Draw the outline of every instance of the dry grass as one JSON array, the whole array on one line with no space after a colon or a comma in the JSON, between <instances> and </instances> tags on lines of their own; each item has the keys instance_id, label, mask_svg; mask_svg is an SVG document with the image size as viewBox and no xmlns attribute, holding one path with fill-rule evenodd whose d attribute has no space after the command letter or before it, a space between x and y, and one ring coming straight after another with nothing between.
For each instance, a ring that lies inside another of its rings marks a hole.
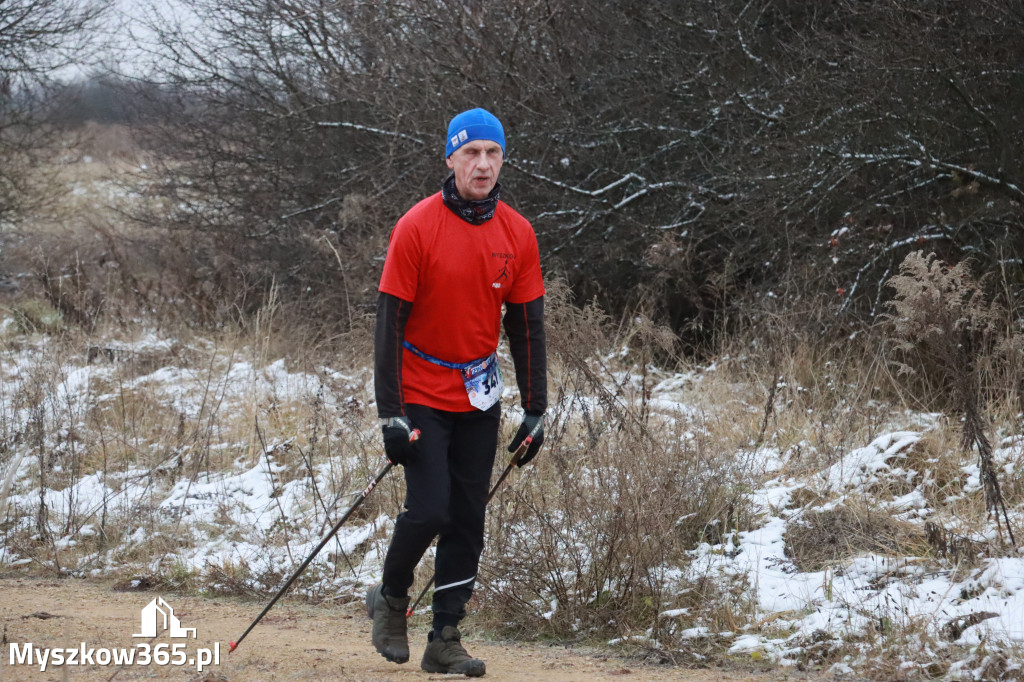
<instances>
[{"instance_id":1,"label":"dry grass","mask_svg":"<svg viewBox=\"0 0 1024 682\"><path fill-rule=\"evenodd\" d=\"M829 509L808 511L797 521L790 524L786 533L786 554L801 572L815 572L831 567L842 566L848 559L868 553L898 557L919 555L926 539L920 528L915 525L895 519L891 513L861 505L856 508L843 505Z\"/></svg>"},{"instance_id":2,"label":"dry grass","mask_svg":"<svg viewBox=\"0 0 1024 682\"><path fill-rule=\"evenodd\" d=\"M486 588L481 596L488 625L504 631L530 632L557 639L627 635L659 628L659 613L678 598L666 578L668 567L686 563L685 552L710 532L716 532L732 511L742 506L736 488L739 472L735 454L706 439L692 437L691 430L706 431L703 416L692 419L651 406L650 389L655 377L646 369L629 372L606 354L625 345L594 306L575 307L567 300L566 291L556 284L549 288L549 351L553 359L550 384L553 401L543 456L495 498L489 519L489 544L483 568ZM659 343L657 329L641 325L629 328L629 348L641 357L652 355L648 344Z\"/></svg>"},{"instance_id":3,"label":"dry grass","mask_svg":"<svg viewBox=\"0 0 1024 682\"><path fill-rule=\"evenodd\" d=\"M191 484L263 463L271 470L274 490L295 482L308 486L312 471L318 471L319 487L309 486L313 518L322 520L326 507L361 485L381 454L379 444L365 438L374 421L366 406L365 384L311 370L309 392L274 386L275 371L267 359L267 337L272 327L266 318L254 327L253 339L232 331L201 347L166 343L141 345L67 329L49 339L27 366L22 358L25 348L36 347L38 336L9 327L5 366L20 365L19 374L5 384L5 412L0 418L7 442L15 445L1 461L12 465L20 452L34 459L33 472L18 487L39 483L58 496L51 500L20 498L0 523L10 549L46 572L81 574L106 566L132 573L160 556L159 565L173 571L176 555L205 538L231 534L230 528L194 525L176 509L156 507L176 481ZM84 506L75 501L75 486L91 476L111 490L101 502ZM278 547L302 532L285 523L256 540ZM366 519L397 506L395 492L366 506L363 515ZM322 397L335 393L352 394L353 400L326 405ZM313 357L296 357L290 370L317 365ZM135 528L145 532L146 541L124 543ZM267 589L274 579L256 574L252 583ZM75 539L81 528L91 528L89 536ZM175 376L170 384L159 378L169 371ZM185 547L165 538L187 538ZM33 525L19 522L25 518L38 519ZM17 446L28 438L30 450Z\"/></svg>"}]
</instances>

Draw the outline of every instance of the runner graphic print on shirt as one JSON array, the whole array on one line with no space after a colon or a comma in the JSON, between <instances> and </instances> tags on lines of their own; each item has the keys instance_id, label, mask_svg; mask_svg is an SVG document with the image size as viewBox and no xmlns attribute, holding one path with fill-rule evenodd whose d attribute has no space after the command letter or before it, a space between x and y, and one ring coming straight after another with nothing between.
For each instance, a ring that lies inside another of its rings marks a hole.
<instances>
[{"instance_id":1,"label":"runner graphic print on shirt","mask_svg":"<svg viewBox=\"0 0 1024 682\"><path fill-rule=\"evenodd\" d=\"M499 289L508 283L510 271L509 270L509 264L510 258L515 258L510 254L492 254L492 257L500 255L505 257L504 263L498 275L492 283L492 288Z\"/></svg>"}]
</instances>

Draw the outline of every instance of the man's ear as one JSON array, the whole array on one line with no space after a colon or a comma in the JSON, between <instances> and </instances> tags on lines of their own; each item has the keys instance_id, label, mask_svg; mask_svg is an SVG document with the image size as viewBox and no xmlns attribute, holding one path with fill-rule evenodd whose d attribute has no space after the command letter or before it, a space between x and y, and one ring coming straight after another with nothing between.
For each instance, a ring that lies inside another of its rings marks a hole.
<instances>
[{"instance_id":1,"label":"man's ear","mask_svg":"<svg viewBox=\"0 0 1024 682\"><path fill-rule=\"evenodd\" d=\"M448 168L453 170L454 168L454 164L452 159L451 156L447 156L445 160Z\"/></svg>"}]
</instances>

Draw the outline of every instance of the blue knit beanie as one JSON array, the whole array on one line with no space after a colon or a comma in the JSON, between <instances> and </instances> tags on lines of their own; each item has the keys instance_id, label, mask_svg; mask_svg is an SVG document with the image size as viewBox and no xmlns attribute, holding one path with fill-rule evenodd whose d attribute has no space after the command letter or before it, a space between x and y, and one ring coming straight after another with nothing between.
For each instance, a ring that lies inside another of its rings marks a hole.
<instances>
[{"instance_id":1,"label":"blue knit beanie","mask_svg":"<svg viewBox=\"0 0 1024 682\"><path fill-rule=\"evenodd\" d=\"M497 142L501 147L504 156L505 150L505 138L502 124L493 114L481 108L476 108L458 114L449 123L446 147L446 157L450 156L455 150L465 143L474 140L487 140Z\"/></svg>"}]
</instances>

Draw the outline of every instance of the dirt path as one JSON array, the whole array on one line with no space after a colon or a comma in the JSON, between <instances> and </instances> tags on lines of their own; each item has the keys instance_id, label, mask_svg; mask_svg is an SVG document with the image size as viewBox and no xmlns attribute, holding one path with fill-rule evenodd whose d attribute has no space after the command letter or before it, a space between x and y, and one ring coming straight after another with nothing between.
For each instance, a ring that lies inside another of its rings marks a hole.
<instances>
[{"instance_id":1,"label":"dirt path","mask_svg":"<svg viewBox=\"0 0 1024 682\"><path fill-rule=\"evenodd\" d=\"M0 680L109 680L167 679L199 681L278 680L439 680L447 677L420 672L418 663L426 633L425 624L415 625L411 634L413 656L409 663L400 666L386 662L369 645L369 622L357 605L334 607L279 603L229 657L226 642L238 637L263 606L257 603L170 595L166 599L183 628L196 628L196 639L172 639L165 630L154 640L131 637L144 629L141 610L159 595L151 592L116 592L106 585L74 580L2 579L0 583L0 622L4 635L0 668ZM733 671L684 670L580 653L560 647L486 642L468 632L465 641L470 652L488 662L487 680L534 680L555 682L597 680L684 680L692 682L794 679L785 673L752 674ZM153 648L164 642L164 651L173 656L170 645L187 641L185 652L176 656L187 665L121 667L116 665L50 666L42 673L38 665L10 664L12 642L23 652L26 642L37 648L81 649L83 641L87 649L123 649L147 642ZM197 648L212 649L220 643L220 662L200 673L187 661L197 655Z\"/></svg>"}]
</instances>

